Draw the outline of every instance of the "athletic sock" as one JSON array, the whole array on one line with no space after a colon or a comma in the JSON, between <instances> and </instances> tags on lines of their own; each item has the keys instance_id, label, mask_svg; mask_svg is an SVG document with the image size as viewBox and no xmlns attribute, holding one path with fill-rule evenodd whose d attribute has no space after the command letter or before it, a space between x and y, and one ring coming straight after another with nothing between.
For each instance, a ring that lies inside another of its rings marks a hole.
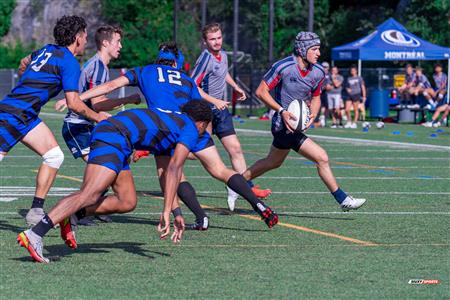
<instances>
[{"instance_id":1,"label":"athletic sock","mask_svg":"<svg viewBox=\"0 0 450 300\"><path fill-rule=\"evenodd\" d=\"M253 180L248 180L247 183L251 189L252 188L255 186L253 182L251 181Z\"/></svg>"},{"instance_id":2,"label":"athletic sock","mask_svg":"<svg viewBox=\"0 0 450 300\"><path fill-rule=\"evenodd\" d=\"M54 225L52 221L46 213L45 215L39 223L34 226L31 230L36 234L41 237L44 237L47 233L49 231L54 227Z\"/></svg>"},{"instance_id":3,"label":"athletic sock","mask_svg":"<svg viewBox=\"0 0 450 300\"><path fill-rule=\"evenodd\" d=\"M180 183L178 188L177 193L178 196L181 200L194 214L196 218L196 221L201 222L203 221L204 217L208 217L207 216L205 212L201 207L199 202L198 201L195 190L189 182L185 181L185 182Z\"/></svg>"},{"instance_id":4,"label":"athletic sock","mask_svg":"<svg viewBox=\"0 0 450 300\"><path fill-rule=\"evenodd\" d=\"M45 199L37 197L34 197L31 208L43 208Z\"/></svg>"},{"instance_id":5,"label":"athletic sock","mask_svg":"<svg viewBox=\"0 0 450 300\"><path fill-rule=\"evenodd\" d=\"M331 193L334 197L336 201L340 204L346 199L347 195L342 189L338 188L336 191Z\"/></svg>"},{"instance_id":6,"label":"athletic sock","mask_svg":"<svg viewBox=\"0 0 450 300\"><path fill-rule=\"evenodd\" d=\"M242 175L238 174L234 174L228 179L227 186L240 195L249 202L253 209L260 214L266 209L265 204L257 198Z\"/></svg>"},{"instance_id":7,"label":"athletic sock","mask_svg":"<svg viewBox=\"0 0 450 300\"><path fill-rule=\"evenodd\" d=\"M87 209L83 208L81 209L75 213L75 214L78 219L79 220L80 220L86 217L86 210Z\"/></svg>"}]
</instances>

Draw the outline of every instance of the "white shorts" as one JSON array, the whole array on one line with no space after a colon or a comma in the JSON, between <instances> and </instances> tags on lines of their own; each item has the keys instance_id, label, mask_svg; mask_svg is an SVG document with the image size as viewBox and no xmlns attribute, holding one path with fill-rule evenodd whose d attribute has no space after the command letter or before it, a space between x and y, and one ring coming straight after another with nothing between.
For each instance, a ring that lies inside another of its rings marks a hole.
<instances>
[{"instance_id":1,"label":"white shorts","mask_svg":"<svg viewBox=\"0 0 450 300\"><path fill-rule=\"evenodd\" d=\"M340 109L341 107L342 102L342 98L341 94L327 94L328 106L329 109Z\"/></svg>"}]
</instances>

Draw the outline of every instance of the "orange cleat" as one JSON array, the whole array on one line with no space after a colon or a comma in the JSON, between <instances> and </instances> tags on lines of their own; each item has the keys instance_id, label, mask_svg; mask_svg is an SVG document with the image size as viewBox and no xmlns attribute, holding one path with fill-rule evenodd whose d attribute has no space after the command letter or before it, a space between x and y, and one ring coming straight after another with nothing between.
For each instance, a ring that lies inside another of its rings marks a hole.
<instances>
[{"instance_id":1,"label":"orange cleat","mask_svg":"<svg viewBox=\"0 0 450 300\"><path fill-rule=\"evenodd\" d=\"M150 153L149 151L143 150L136 150L133 155L133 162L135 162L135 163L139 160L144 157L148 157Z\"/></svg>"},{"instance_id":2,"label":"orange cleat","mask_svg":"<svg viewBox=\"0 0 450 300\"><path fill-rule=\"evenodd\" d=\"M77 228L77 221L78 221L75 215L66 218L58 224L60 224L60 231L61 237L69 248L74 249L78 248L77 247L77 243L75 235L75 232Z\"/></svg>"},{"instance_id":3,"label":"orange cleat","mask_svg":"<svg viewBox=\"0 0 450 300\"><path fill-rule=\"evenodd\" d=\"M43 247L42 238L34 233L29 229L18 234L17 239L18 244L23 247L27 249L32 258L35 262L45 263L49 263L51 261L47 258L42 255Z\"/></svg>"},{"instance_id":4,"label":"orange cleat","mask_svg":"<svg viewBox=\"0 0 450 300\"><path fill-rule=\"evenodd\" d=\"M262 199L266 198L271 195L272 191L269 189L261 189L259 185L256 185L251 188L253 192L257 197Z\"/></svg>"}]
</instances>

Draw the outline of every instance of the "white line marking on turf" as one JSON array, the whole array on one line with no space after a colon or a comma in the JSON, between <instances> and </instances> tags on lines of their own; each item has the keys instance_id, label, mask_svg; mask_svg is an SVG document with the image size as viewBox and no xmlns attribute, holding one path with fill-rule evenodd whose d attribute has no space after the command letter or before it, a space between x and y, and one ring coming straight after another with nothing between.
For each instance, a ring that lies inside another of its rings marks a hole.
<instances>
[{"instance_id":1,"label":"white line marking on turf","mask_svg":"<svg viewBox=\"0 0 450 300\"><path fill-rule=\"evenodd\" d=\"M422 149L426 148L431 149L437 149L441 150L450 151L450 147L446 146L435 145L423 144L418 144L402 142L398 142L377 140L372 140L352 138L347 138L319 135L307 135L310 137L329 141L346 142L359 143L357 144L370 145L368 144L379 146L385 145L388 146L392 146L410 148L418 148ZM240 129L238 128L234 130L238 131L237 132L257 134L267 136L271 136L271 132L262 130Z\"/></svg>"},{"instance_id":2,"label":"white line marking on turf","mask_svg":"<svg viewBox=\"0 0 450 300\"><path fill-rule=\"evenodd\" d=\"M0 197L0 202L11 202L16 200L19 198L13 197Z\"/></svg>"}]
</instances>

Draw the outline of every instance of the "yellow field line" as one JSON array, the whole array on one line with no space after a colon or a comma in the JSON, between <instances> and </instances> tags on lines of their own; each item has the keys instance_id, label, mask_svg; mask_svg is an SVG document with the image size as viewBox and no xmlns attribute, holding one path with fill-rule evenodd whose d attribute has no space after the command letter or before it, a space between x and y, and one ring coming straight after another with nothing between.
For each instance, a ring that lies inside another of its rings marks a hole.
<instances>
[{"instance_id":1,"label":"yellow field line","mask_svg":"<svg viewBox=\"0 0 450 300\"><path fill-rule=\"evenodd\" d=\"M56 178L61 178L70 180L78 182L82 182L83 181L82 179L70 176L63 175L59 174L58 175L57 173ZM39 171L37 170L31 170L36 173Z\"/></svg>"},{"instance_id":2,"label":"yellow field line","mask_svg":"<svg viewBox=\"0 0 450 300\"><path fill-rule=\"evenodd\" d=\"M332 233L322 231L302 226L295 225L289 223L279 222L276 226L280 226L301 231L308 232L329 237L339 239L345 241L351 242L359 245L366 246L378 246L380 245L372 242L366 241L365 241L344 236ZM260 219L259 217L243 214L236 214L237 216L245 218L259 221ZM204 208L216 210L218 208L205 205L202 205L203 209Z\"/></svg>"}]
</instances>

